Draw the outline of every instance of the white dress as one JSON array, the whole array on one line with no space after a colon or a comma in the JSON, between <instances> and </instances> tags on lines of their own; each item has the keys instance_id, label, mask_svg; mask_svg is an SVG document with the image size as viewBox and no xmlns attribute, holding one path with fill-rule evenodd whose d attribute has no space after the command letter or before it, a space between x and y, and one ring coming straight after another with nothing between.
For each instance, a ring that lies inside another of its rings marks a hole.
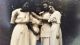
<instances>
[{"instance_id":1,"label":"white dress","mask_svg":"<svg viewBox=\"0 0 80 45\"><path fill-rule=\"evenodd\" d=\"M51 31L51 37L50 44L53 45L62 45L62 34L60 26L61 20L61 13L58 11L56 11L52 14L51 15L48 21L51 22L52 22ZM54 22L55 21L57 22Z\"/></svg>"},{"instance_id":2,"label":"white dress","mask_svg":"<svg viewBox=\"0 0 80 45\"><path fill-rule=\"evenodd\" d=\"M50 18L50 13L49 12L45 12L42 16L44 20L45 19L47 21L46 23L43 19L43 23L41 29L41 36L40 34L41 38L41 45L50 45L50 41L51 33L50 26L48 22L49 16Z\"/></svg>"},{"instance_id":3,"label":"white dress","mask_svg":"<svg viewBox=\"0 0 80 45\"><path fill-rule=\"evenodd\" d=\"M45 19L47 22L46 22L43 20L42 26L41 29L41 35L39 36L44 37L50 37L51 35L50 26L48 22L49 17L50 17L50 13L49 12L45 12L42 16L43 19Z\"/></svg>"},{"instance_id":4,"label":"white dress","mask_svg":"<svg viewBox=\"0 0 80 45\"><path fill-rule=\"evenodd\" d=\"M39 33L39 30L40 32L38 25L39 27L40 22L41 21L32 16L32 14L30 14L30 22L32 22L32 26L31 27L33 28L34 32ZM38 44L37 43L37 40L39 40L39 35L34 34L31 30L30 32L30 39L31 43L29 44L34 45Z\"/></svg>"},{"instance_id":5,"label":"white dress","mask_svg":"<svg viewBox=\"0 0 80 45\"><path fill-rule=\"evenodd\" d=\"M50 41L51 33L50 27L51 28L49 23L48 22L49 16L50 18L50 13L49 12L45 12L42 16L39 16L33 13L35 17L36 16L39 20L40 18L40 20L36 22L39 22L37 24L39 25L40 24L39 21L41 20L41 26L42 24L40 33L41 41L41 45L50 45ZM36 20L32 21L35 22Z\"/></svg>"},{"instance_id":6,"label":"white dress","mask_svg":"<svg viewBox=\"0 0 80 45\"><path fill-rule=\"evenodd\" d=\"M14 28L12 33L10 45L29 45L29 34L28 25L27 27L26 23L29 22L29 12L23 12L19 11L22 9L20 8L15 10L12 12L11 22L12 24L16 23L16 26Z\"/></svg>"}]
</instances>

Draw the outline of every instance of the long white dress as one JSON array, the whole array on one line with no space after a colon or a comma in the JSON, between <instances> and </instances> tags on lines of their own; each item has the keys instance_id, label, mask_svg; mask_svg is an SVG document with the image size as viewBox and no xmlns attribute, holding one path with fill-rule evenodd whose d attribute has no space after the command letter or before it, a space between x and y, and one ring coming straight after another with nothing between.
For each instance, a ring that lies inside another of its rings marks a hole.
<instances>
[{"instance_id":1,"label":"long white dress","mask_svg":"<svg viewBox=\"0 0 80 45\"><path fill-rule=\"evenodd\" d=\"M50 24L47 22L46 23L43 19L43 23L41 29L41 36L40 34L41 38L41 44L44 45L50 45L50 39L51 35ZM50 17L50 13L49 12L45 12L42 16L42 18L46 20L47 21L48 21L49 17Z\"/></svg>"},{"instance_id":2,"label":"long white dress","mask_svg":"<svg viewBox=\"0 0 80 45\"><path fill-rule=\"evenodd\" d=\"M16 23L16 26L14 28L12 33L10 45L29 45L29 34L28 25L27 27L26 23L29 22L29 12L23 12L19 11L22 9L20 8L18 9L17 9L12 12L11 23L12 24Z\"/></svg>"},{"instance_id":3,"label":"long white dress","mask_svg":"<svg viewBox=\"0 0 80 45\"><path fill-rule=\"evenodd\" d=\"M41 23L42 26L41 27L40 35L41 39L41 45L50 45L50 39L51 35L50 24L48 22L49 16L50 18L50 13L48 12L46 12L41 16L34 14L34 16L41 20L42 20ZM38 25L40 24L39 22Z\"/></svg>"},{"instance_id":4,"label":"long white dress","mask_svg":"<svg viewBox=\"0 0 80 45\"><path fill-rule=\"evenodd\" d=\"M32 14L30 14L30 22L32 22L32 27L34 31L34 32L39 33L40 29L39 31L39 26L41 22L39 22L41 21L32 16ZM31 43L29 44L34 45L38 44L37 43L37 40L39 40L39 35L35 35L31 30L30 32L30 37Z\"/></svg>"},{"instance_id":5,"label":"long white dress","mask_svg":"<svg viewBox=\"0 0 80 45\"><path fill-rule=\"evenodd\" d=\"M49 44L54 45L62 45L62 34L60 26L61 20L61 13L58 11L56 11L52 14L51 15L48 21L51 22L52 22L51 31L51 38L50 42L52 43ZM55 23L55 21L56 21L56 22Z\"/></svg>"}]
</instances>

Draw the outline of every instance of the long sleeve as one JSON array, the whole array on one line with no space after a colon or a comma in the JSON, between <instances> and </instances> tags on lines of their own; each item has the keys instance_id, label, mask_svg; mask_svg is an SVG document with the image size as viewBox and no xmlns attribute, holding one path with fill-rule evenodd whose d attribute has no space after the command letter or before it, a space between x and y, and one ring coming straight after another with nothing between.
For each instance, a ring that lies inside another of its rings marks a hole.
<instances>
[{"instance_id":1,"label":"long sleeve","mask_svg":"<svg viewBox=\"0 0 80 45\"><path fill-rule=\"evenodd\" d=\"M13 24L15 23L15 20L18 14L17 15L17 10L15 10L12 12L11 19L10 23Z\"/></svg>"},{"instance_id":2,"label":"long sleeve","mask_svg":"<svg viewBox=\"0 0 80 45\"><path fill-rule=\"evenodd\" d=\"M56 19L57 19L57 23L61 23L61 13L59 12L57 12Z\"/></svg>"},{"instance_id":3,"label":"long sleeve","mask_svg":"<svg viewBox=\"0 0 80 45\"><path fill-rule=\"evenodd\" d=\"M36 18L31 15L30 16L30 22L32 22L34 24L39 24L40 25L41 24L41 20L36 19Z\"/></svg>"},{"instance_id":4,"label":"long sleeve","mask_svg":"<svg viewBox=\"0 0 80 45\"><path fill-rule=\"evenodd\" d=\"M32 12L30 13L38 19L43 19L43 17L42 16L38 16L36 13Z\"/></svg>"}]
</instances>

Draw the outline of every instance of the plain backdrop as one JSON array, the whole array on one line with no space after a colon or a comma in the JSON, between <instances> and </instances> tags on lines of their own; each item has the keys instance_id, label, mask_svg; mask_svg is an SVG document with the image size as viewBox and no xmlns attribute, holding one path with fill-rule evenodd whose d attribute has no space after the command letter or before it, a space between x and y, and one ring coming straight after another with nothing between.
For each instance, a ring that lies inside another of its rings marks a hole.
<instances>
[{"instance_id":1,"label":"plain backdrop","mask_svg":"<svg viewBox=\"0 0 80 45\"><path fill-rule=\"evenodd\" d=\"M63 37L63 45L80 45L80 1L78 0L49 0L47 1L52 1L54 6L56 9L57 10L59 10L61 12L62 16L61 23L62 21L61 26ZM12 9L13 10L17 8L22 7L20 6L26 2L24 1L31 1L29 0L0 0L0 45L9 45L10 41L11 34L14 26L13 26L9 23L10 21ZM38 4L36 3L40 3L45 0L34 0L35 3Z\"/></svg>"}]
</instances>

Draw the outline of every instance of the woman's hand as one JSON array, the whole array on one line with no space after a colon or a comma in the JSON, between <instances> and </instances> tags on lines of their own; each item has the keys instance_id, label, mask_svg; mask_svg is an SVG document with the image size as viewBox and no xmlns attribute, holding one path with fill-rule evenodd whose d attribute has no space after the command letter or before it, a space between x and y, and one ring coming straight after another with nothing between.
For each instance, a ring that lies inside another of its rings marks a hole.
<instances>
[{"instance_id":1,"label":"woman's hand","mask_svg":"<svg viewBox=\"0 0 80 45\"><path fill-rule=\"evenodd\" d=\"M43 11L39 13L41 15L45 12Z\"/></svg>"},{"instance_id":2,"label":"woman's hand","mask_svg":"<svg viewBox=\"0 0 80 45\"><path fill-rule=\"evenodd\" d=\"M56 22L56 18L54 17L52 18L51 18L47 21L50 22Z\"/></svg>"}]
</instances>

